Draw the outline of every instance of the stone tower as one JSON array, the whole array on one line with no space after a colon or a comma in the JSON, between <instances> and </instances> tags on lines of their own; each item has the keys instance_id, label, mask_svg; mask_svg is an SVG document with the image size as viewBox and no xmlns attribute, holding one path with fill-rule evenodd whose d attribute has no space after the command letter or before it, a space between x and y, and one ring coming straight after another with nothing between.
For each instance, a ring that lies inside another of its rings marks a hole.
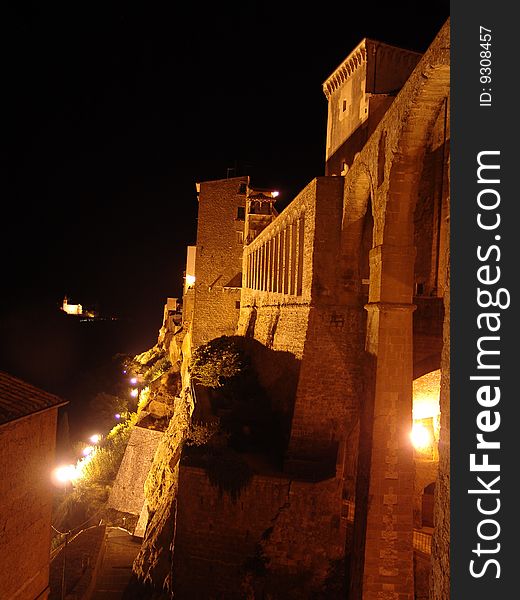
<instances>
[{"instance_id":1,"label":"stone tower","mask_svg":"<svg viewBox=\"0 0 520 600\"><path fill-rule=\"evenodd\" d=\"M242 280L242 262L248 176L197 183L197 189L199 206L195 266L194 299L192 338L192 349L222 335L234 335L237 326L240 307L240 299Z\"/></svg>"},{"instance_id":2,"label":"stone tower","mask_svg":"<svg viewBox=\"0 0 520 600\"><path fill-rule=\"evenodd\" d=\"M351 165L356 154L361 150L421 57L418 53L365 38L358 45L323 83L323 89L328 101L328 113L326 155L326 175L343 175Z\"/></svg>"}]
</instances>

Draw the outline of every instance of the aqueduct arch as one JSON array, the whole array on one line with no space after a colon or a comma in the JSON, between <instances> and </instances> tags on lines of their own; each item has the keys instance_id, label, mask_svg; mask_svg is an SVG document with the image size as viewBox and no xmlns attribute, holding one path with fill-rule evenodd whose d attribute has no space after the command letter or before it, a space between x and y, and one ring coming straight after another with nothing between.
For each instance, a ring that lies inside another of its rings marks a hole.
<instances>
[{"instance_id":1,"label":"aqueduct arch","mask_svg":"<svg viewBox=\"0 0 520 600\"><path fill-rule=\"evenodd\" d=\"M376 599L383 593L397 600L414 600L413 549L413 518L414 470L413 451L409 436L412 423L413 337L415 247L414 242L414 216L425 153L436 122L449 96L449 25L447 23L402 90L347 174L345 188L352 196L345 198L345 206L356 206L356 190L366 188L366 180L379 182L374 194L374 236L370 259L370 282L367 308L365 394L362 408L356 498L355 539L361 546L351 586L351 598ZM359 175L366 170L370 174L363 180Z\"/></svg>"}]
</instances>

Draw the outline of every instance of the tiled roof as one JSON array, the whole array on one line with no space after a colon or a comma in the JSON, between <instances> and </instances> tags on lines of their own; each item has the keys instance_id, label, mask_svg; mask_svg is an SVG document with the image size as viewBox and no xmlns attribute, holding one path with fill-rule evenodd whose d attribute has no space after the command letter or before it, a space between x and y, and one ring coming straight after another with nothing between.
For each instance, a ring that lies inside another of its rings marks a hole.
<instances>
[{"instance_id":1,"label":"tiled roof","mask_svg":"<svg viewBox=\"0 0 520 600\"><path fill-rule=\"evenodd\" d=\"M32 414L38 412L66 404L68 402L55 395L42 390L19 379L4 372L0 371L0 425L7 423Z\"/></svg>"}]
</instances>

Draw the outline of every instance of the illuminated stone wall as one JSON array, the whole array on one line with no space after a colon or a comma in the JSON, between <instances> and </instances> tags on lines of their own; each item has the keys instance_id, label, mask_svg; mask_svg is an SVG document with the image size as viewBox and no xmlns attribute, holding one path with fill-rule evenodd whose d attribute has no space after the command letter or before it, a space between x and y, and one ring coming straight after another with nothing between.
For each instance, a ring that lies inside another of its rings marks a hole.
<instances>
[{"instance_id":1,"label":"illuminated stone wall","mask_svg":"<svg viewBox=\"0 0 520 600\"><path fill-rule=\"evenodd\" d=\"M345 234L342 259L346 272L356 273L362 252L362 229L358 223L368 209L372 211L374 224L371 248L369 252L370 278L368 291L366 341L366 368L363 385L356 488L356 513L354 525L351 600L376 600L384 595L399 600L412 600L414 596L413 551L413 529L415 468L410 437L414 354L427 352L427 343L420 344L417 334L419 322L416 316L417 283L431 285L432 273L438 278L438 286L430 288L430 298L442 298L445 278L442 260L436 260L435 244L446 245L447 228L435 217L448 203L449 188L435 189L449 160L449 128L443 128L449 90L449 24L447 22L427 51L345 176L345 196L343 226ZM424 169L436 172L427 154L437 146L439 175L431 178L431 187L427 190ZM430 202L437 203L433 211L418 213ZM351 290L360 289L354 277L350 283ZM440 343L435 353L438 366Z\"/></svg>"},{"instance_id":2,"label":"illuminated stone wall","mask_svg":"<svg viewBox=\"0 0 520 600\"><path fill-rule=\"evenodd\" d=\"M450 288L448 271L444 300L446 318L444 324L444 343L441 364L442 368L440 402L441 416L441 425L439 447L439 472L434 503L434 523L435 527L432 545L432 564L430 594L430 600L449 600L450 596ZM446 264L449 264L449 253L446 257Z\"/></svg>"},{"instance_id":3,"label":"illuminated stone wall","mask_svg":"<svg viewBox=\"0 0 520 600\"><path fill-rule=\"evenodd\" d=\"M144 485L150 469L154 455L163 436L163 432L135 426L132 430L121 464L108 501L107 507L125 513L139 515L142 511L145 499Z\"/></svg>"},{"instance_id":4,"label":"illuminated stone wall","mask_svg":"<svg viewBox=\"0 0 520 600\"><path fill-rule=\"evenodd\" d=\"M323 84L323 90L328 100L328 118L326 152L326 175L343 175L344 164L350 167L357 152L361 150L392 102L397 92L403 85L420 58L420 54L365 38L329 77Z\"/></svg>"},{"instance_id":5,"label":"illuminated stone wall","mask_svg":"<svg viewBox=\"0 0 520 600\"><path fill-rule=\"evenodd\" d=\"M414 600L413 532L421 485L433 476L426 469L417 476L411 439L413 378L442 367L439 491L436 500L436 521L440 528L434 546L434 600L448 600L449 487L449 409L446 384L450 377L446 337L446 276L449 227L449 26L447 22L404 85L386 111L343 177L317 177L245 249L239 248L235 212L246 198L238 193L240 178L201 184L192 347L225 333L242 335L250 347L256 369L277 410L287 417L288 428L282 473L256 476L235 504L213 487L201 469L182 467L176 503L174 562L179 597L193 597L192 590L238 589L240 567L258 544L284 574L311 572L323 579L325 559L339 558L346 533L341 529L342 495L355 500L356 510L348 550L351 555L349 600ZM236 272L244 272L239 312L236 308L237 295L221 284ZM342 89L338 79L329 93ZM314 482L303 480L314 474Z\"/></svg>"},{"instance_id":6,"label":"illuminated stone wall","mask_svg":"<svg viewBox=\"0 0 520 600\"><path fill-rule=\"evenodd\" d=\"M0 533L0 598L47 598L48 592L53 484L51 478L51 473L54 466L54 456L56 432L57 409L52 409L0 426Z\"/></svg>"},{"instance_id":7,"label":"illuminated stone wall","mask_svg":"<svg viewBox=\"0 0 520 600\"><path fill-rule=\"evenodd\" d=\"M249 180L245 177L227 179L200 183L195 269L194 302L192 321L192 343L194 348L216 337L234 334L239 316L245 210L246 203L245 186Z\"/></svg>"},{"instance_id":8,"label":"illuminated stone wall","mask_svg":"<svg viewBox=\"0 0 520 600\"><path fill-rule=\"evenodd\" d=\"M360 304L352 306L341 290L340 264L337 259L340 250L343 179L338 177L319 177L311 182L279 216L244 251L244 284L238 333L254 340L272 352L273 360L285 353L295 358L282 375L262 360L262 352L256 354L257 368L262 382L276 402L286 407L291 399L278 397L287 391L280 378L295 377L295 383L289 445L286 468L299 469L298 463L319 460L320 455L332 457L333 462L344 431L356 416L358 401L356 390L358 384L361 343L360 330L365 314ZM327 356L326 369L322 362Z\"/></svg>"},{"instance_id":9,"label":"illuminated stone wall","mask_svg":"<svg viewBox=\"0 0 520 600\"><path fill-rule=\"evenodd\" d=\"M180 466L174 550L173 578L175 597L181 599L196 598L225 598L229 600L247 598L252 586L262 580L266 590L271 586L272 597L280 598L293 597L306 598L327 575L333 561L342 556L344 534L337 511L341 491L335 479L317 483L296 482L282 476L256 475L235 501L227 492L220 493L217 487L212 485L203 468ZM283 585L293 585L293 596L285 595ZM262 575L262 566L268 566L268 575Z\"/></svg>"}]
</instances>

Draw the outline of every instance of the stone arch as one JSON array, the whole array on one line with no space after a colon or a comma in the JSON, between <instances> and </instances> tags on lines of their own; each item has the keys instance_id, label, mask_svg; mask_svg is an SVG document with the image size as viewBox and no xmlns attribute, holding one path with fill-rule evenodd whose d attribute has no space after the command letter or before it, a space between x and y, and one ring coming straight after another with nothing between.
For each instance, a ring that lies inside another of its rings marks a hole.
<instances>
[{"instance_id":1,"label":"stone arch","mask_svg":"<svg viewBox=\"0 0 520 600\"><path fill-rule=\"evenodd\" d=\"M415 259L414 236L414 212L426 145L445 99L449 94L449 22L422 58L418 66L391 106L359 158L368 162L373 178L377 178L379 134L385 129L387 135L384 146L384 179L373 195L374 223L373 247L370 253L370 286L367 307L366 350L366 388L361 423L363 443L359 444L358 477L356 498L355 537L360 543L358 553L362 555L363 564L351 582L352 599L376 600L379 590L386 589L389 595L398 595L392 579L407 583L399 592L399 596L411 600L414 596L413 561L408 560L413 551L414 484L415 463L411 439L412 416L414 275ZM393 527L398 520L409 525L405 527ZM357 537L358 531L365 529L364 540ZM364 502L368 505L366 509L357 510Z\"/></svg>"},{"instance_id":2,"label":"stone arch","mask_svg":"<svg viewBox=\"0 0 520 600\"><path fill-rule=\"evenodd\" d=\"M434 507L434 497L436 484L436 480L426 485L423 489L422 495L421 518L421 527L433 527L434 525L433 519Z\"/></svg>"},{"instance_id":3,"label":"stone arch","mask_svg":"<svg viewBox=\"0 0 520 600\"><path fill-rule=\"evenodd\" d=\"M413 378L414 380L431 372L440 369L441 365L441 357L440 353L435 353L416 363L414 363L413 370Z\"/></svg>"},{"instance_id":4,"label":"stone arch","mask_svg":"<svg viewBox=\"0 0 520 600\"><path fill-rule=\"evenodd\" d=\"M356 164L350 171L344 194L344 203L342 229L341 251L342 255L342 274L344 289L350 292L358 293L362 291L363 264L363 243L367 238L367 226L373 229L372 196L372 180L369 170L364 165ZM369 238L373 238L372 231Z\"/></svg>"},{"instance_id":5,"label":"stone arch","mask_svg":"<svg viewBox=\"0 0 520 600\"><path fill-rule=\"evenodd\" d=\"M385 171L384 200L384 226L381 239L376 242L400 246L409 246L413 244L413 215L424 155L433 125L444 105L445 98L449 96L449 64L439 65L427 65L424 70L422 79L409 100L409 107L398 128L390 129L386 146L393 155Z\"/></svg>"}]
</instances>

